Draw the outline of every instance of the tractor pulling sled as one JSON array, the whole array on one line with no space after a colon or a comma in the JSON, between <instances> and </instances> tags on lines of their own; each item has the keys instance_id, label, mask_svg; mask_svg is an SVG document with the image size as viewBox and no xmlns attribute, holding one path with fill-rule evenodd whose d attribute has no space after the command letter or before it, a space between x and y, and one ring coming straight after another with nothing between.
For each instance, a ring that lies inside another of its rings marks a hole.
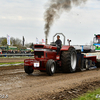
<instances>
[{"instance_id":1,"label":"tractor pulling sled","mask_svg":"<svg viewBox=\"0 0 100 100\"><path fill-rule=\"evenodd\" d=\"M96 56L92 56L86 57L83 53L82 55L81 50L75 50L75 48L74 47L69 45L63 45L62 48L61 48L59 53L57 55L56 49L57 51L57 47L55 43L55 42L53 42L49 45L38 44L34 45L34 59L25 59L24 62L24 69L27 74L29 74L33 73L34 70L40 70L41 72L45 72L49 75L51 76L52 75L58 70L63 72L66 73L72 73L76 71L82 71L96 68L95 64L97 63L96 60ZM59 34L63 36L64 38L64 44L65 44L65 37L62 33L58 33L53 36L53 41L54 41L54 37Z\"/></svg>"}]
</instances>

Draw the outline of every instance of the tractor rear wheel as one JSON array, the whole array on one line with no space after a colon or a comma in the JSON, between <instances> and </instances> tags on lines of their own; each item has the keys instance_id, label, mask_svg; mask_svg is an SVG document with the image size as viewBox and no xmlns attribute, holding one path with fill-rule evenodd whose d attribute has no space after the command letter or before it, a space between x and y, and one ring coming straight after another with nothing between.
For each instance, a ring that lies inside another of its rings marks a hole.
<instances>
[{"instance_id":1,"label":"tractor rear wheel","mask_svg":"<svg viewBox=\"0 0 100 100\"><path fill-rule=\"evenodd\" d=\"M72 72L71 73L76 71L77 57L76 51L75 48L71 47L70 47L68 51L63 51L61 55L61 58L62 70L64 73L68 72Z\"/></svg>"},{"instance_id":2,"label":"tractor rear wheel","mask_svg":"<svg viewBox=\"0 0 100 100\"><path fill-rule=\"evenodd\" d=\"M46 70L47 74L51 76L52 75L55 73L56 68L56 64L54 60L50 59L49 61L48 59L46 66Z\"/></svg>"},{"instance_id":3,"label":"tractor rear wheel","mask_svg":"<svg viewBox=\"0 0 100 100\"><path fill-rule=\"evenodd\" d=\"M24 66L24 69L27 74L29 74L33 73L34 70L33 69L31 66Z\"/></svg>"},{"instance_id":4,"label":"tractor rear wheel","mask_svg":"<svg viewBox=\"0 0 100 100\"><path fill-rule=\"evenodd\" d=\"M82 71L86 70L86 64L84 59L78 59L79 61L77 64L77 71ZM81 60L82 60L82 61L81 62Z\"/></svg>"},{"instance_id":5,"label":"tractor rear wheel","mask_svg":"<svg viewBox=\"0 0 100 100\"><path fill-rule=\"evenodd\" d=\"M89 67L89 60L87 58L85 61L85 68L88 69L89 69L90 65Z\"/></svg>"}]
</instances>

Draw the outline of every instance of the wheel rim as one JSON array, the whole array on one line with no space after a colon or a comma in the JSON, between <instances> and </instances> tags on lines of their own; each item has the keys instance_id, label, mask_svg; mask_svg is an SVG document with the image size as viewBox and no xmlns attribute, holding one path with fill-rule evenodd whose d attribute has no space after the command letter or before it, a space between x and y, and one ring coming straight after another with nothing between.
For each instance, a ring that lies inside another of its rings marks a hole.
<instances>
[{"instance_id":1,"label":"wheel rim","mask_svg":"<svg viewBox=\"0 0 100 100\"><path fill-rule=\"evenodd\" d=\"M87 70L89 66L88 65L88 61L87 58L85 64L86 64L86 68Z\"/></svg>"},{"instance_id":2,"label":"wheel rim","mask_svg":"<svg viewBox=\"0 0 100 100\"><path fill-rule=\"evenodd\" d=\"M74 51L71 55L71 65L72 69L75 69L76 67L76 53Z\"/></svg>"},{"instance_id":3,"label":"wheel rim","mask_svg":"<svg viewBox=\"0 0 100 100\"><path fill-rule=\"evenodd\" d=\"M54 73L55 69L55 67L53 63L51 67L51 72Z\"/></svg>"}]
</instances>

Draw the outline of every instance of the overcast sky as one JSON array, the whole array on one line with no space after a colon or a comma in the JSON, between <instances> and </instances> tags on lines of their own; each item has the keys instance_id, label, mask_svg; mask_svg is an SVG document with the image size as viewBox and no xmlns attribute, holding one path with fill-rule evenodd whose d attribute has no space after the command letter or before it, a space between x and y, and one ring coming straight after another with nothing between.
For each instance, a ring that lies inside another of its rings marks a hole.
<instances>
[{"instance_id":1,"label":"overcast sky","mask_svg":"<svg viewBox=\"0 0 100 100\"><path fill-rule=\"evenodd\" d=\"M6 37L8 33L9 34L11 38L12 37L23 39L22 38L23 35L25 38L25 42L27 43L31 42L36 43L36 37L40 40L38 41L42 41L42 39L45 39L44 28L44 23L45 25L44 18L43 18L46 6L46 4L48 0L1 0L0 3L0 37ZM52 36L56 33L63 33L66 37L66 45L67 43L67 39L71 39L72 40L71 44L77 45L86 44L90 44L90 41L94 39L93 38L94 34L99 33L100 33L100 0L87 0L86 4L81 4L80 6L76 7L75 6L68 12L63 12L59 19L55 21L51 29L50 33L48 37L48 42L49 44L52 40ZM61 36L61 38L63 42L63 38Z\"/></svg>"}]
</instances>

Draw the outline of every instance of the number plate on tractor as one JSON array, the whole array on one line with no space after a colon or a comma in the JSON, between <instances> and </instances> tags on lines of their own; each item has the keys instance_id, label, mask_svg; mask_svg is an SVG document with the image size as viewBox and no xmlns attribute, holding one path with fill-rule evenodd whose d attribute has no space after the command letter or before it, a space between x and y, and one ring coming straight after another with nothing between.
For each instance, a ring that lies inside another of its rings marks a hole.
<instances>
[{"instance_id":1,"label":"number plate on tractor","mask_svg":"<svg viewBox=\"0 0 100 100\"><path fill-rule=\"evenodd\" d=\"M39 67L40 66L39 62L35 62L34 65L34 67Z\"/></svg>"}]
</instances>

